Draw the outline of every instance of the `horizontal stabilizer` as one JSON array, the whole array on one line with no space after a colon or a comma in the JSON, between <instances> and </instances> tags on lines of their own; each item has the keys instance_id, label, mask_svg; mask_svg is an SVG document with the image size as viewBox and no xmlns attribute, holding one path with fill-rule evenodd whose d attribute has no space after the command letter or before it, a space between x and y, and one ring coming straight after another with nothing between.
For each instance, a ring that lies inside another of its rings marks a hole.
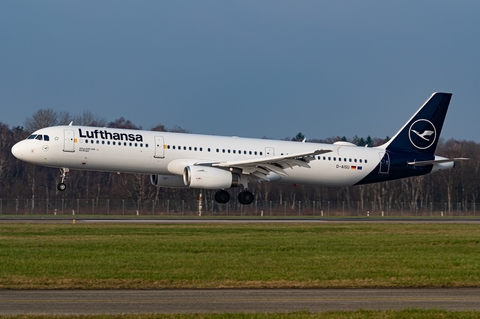
<instances>
[{"instance_id":1,"label":"horizontal stabilizer","mask_svg":"<svg viewBox=\"0 0 480 319\"><path fill-rule=\"evenodd\" d=\"M447 158L443 159L437 160L421 161L408 162L407 165L420 166L424 166L436 164L452 162L467 160L469 160L469 158Z\"/></svg>"}]
</instances>

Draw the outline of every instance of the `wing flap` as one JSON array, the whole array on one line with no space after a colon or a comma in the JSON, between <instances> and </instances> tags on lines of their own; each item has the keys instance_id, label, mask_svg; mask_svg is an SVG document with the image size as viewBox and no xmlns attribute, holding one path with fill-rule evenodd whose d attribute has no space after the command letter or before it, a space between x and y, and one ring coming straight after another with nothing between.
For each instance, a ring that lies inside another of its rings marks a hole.
<instances>
[{"instance_id":1,"label":"wing flap","mask_svg":"<svg viewBox=\"0 0 480 319\"><path fill-rule=\"evenodd\" d=\"M286 168L292 168L297 166L306 168L310 168L309 162L315 159L316 155L332 152L332 149L320 149L309 152L307 152L277 156L257 158L245 160L220 162L214 163L203 163L199 165L209 165L220 168L239 169L244 174L254 176L262 180L271 180L266 176L270 173L274 173L280 176L289 176L285 171Z\"/></svg>"}]
</instances>

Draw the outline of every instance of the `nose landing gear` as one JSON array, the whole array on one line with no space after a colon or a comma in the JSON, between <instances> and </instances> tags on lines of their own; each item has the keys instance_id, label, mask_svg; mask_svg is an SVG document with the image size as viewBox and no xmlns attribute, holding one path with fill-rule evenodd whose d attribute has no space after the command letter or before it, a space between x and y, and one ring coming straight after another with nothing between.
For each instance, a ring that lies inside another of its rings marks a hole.
<instances>
[{"instance_id":1,"label":"nose landing gear","mask_svg":"<svg viewBox=\"0 0 480 319\"><path fill-rule=\"evenodd\" d=\"M60 168L61 176L61 181L57 186L57 190L60 191L65 191L67 187L65 183L64 182L66 178L67 178L69 173L69 169L67 168Z\"/></svg>"}]
</instances>

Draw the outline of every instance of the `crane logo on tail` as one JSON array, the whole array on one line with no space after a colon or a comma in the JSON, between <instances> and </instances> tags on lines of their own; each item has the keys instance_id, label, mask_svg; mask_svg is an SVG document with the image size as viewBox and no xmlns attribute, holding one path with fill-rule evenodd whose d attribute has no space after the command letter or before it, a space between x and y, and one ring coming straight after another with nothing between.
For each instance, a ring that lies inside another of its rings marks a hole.
<instances>
[{"instance_id":1,"label":"crane logo on tail","mask_svg":"<svg viewBox=\"0 0 480 319\"><path fill-rule=\"evenodd\" d=\"M436 133L436 129L434 125L429 121L425 119L419 119L413 123L410 127L409 132L409 139L413 146L419 149L426 149L433 145L437 137Z\"/></svg>"}]
</instances>

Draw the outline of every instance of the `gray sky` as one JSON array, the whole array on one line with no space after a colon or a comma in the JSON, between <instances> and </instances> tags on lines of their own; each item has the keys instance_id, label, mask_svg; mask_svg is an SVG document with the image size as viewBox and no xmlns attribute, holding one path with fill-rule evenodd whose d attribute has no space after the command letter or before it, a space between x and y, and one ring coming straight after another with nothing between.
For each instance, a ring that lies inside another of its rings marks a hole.
<instances>
[{"instance_id":1,"label":"gray sky","mask_svg":"<svg viewBox=\"0 0 480 319\"><path fill-rule=\"evenodd\" d=\"M177 125L195 133L281 139L302 132L308 138L324 138L337 135L349 138L355 136L392 137L434 91L453 92L453 97L441 137L480 141L478 125L480 111L476 95L480 85L480 1L199 1L0 1L0 122L13 126L20 125L39 108L49 108L78 115L87 110L110 121L122 116L147 129L161 123L170 128Z\"/></svg>"}]
</instances>

